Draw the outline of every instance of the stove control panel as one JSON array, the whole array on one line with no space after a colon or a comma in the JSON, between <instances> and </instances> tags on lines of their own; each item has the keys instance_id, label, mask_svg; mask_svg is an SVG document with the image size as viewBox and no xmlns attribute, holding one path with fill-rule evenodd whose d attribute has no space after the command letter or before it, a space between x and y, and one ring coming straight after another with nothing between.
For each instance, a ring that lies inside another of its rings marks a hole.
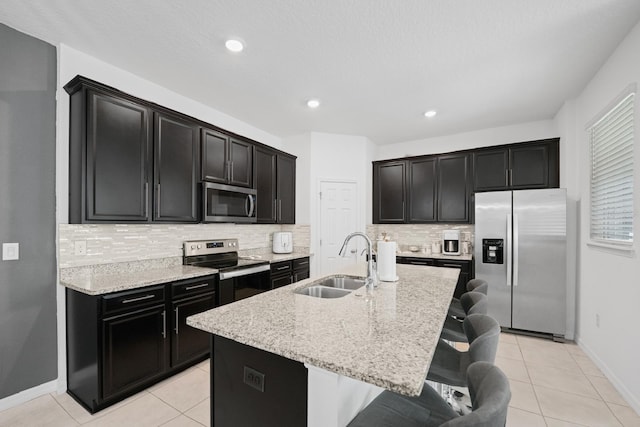
<instances>
[{"instance_id":1,"label":"stove control panel","mask_svg":"<svg viewBox=\"0 0 640 427\"><path fill-rule=\"evenodd\" d=\"M184 256L192 256L213 254L231 252L237 252L239 248L237 239L222 239L218 240L185 241L183 244Z\"/></svg>"}]
</instances>

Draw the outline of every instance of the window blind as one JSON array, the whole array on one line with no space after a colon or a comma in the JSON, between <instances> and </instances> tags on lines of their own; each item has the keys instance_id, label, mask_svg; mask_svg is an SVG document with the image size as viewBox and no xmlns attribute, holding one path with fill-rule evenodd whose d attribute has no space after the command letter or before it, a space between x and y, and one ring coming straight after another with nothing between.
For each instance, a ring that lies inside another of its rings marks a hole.
<instances>
[{"instance_id":1,"label":"window blind","mask_svg":"<svg viewBox=\"0 0 640 427\"><path fill-rule=\"evenodd\" d=\"M634 116L634 101L635 93L631 93L593 125L588 130L590 138L591 152L591 211L590 234L592 239L613 243L633 243L633 166Z\"/></svg>"}]
</instances>

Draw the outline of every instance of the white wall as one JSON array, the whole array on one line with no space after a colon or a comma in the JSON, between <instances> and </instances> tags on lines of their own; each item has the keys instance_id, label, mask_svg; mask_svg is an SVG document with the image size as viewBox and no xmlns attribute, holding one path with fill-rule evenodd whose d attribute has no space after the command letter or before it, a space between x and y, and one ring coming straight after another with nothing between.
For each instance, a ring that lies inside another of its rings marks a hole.
<instances>
[{"instance_id":1,"label":"white wall","mask_svg":"<svg viewBox=\"0 0 640 427\"><path fill-rule=\"evenodd\" d=\"M566 104L558 115L557 122L567 141L567 156L575 161L566 161L561 164L569 170L573 169L578 183L577 200L580 220L578 250L579 263L578 314L578 342L592 358L636 411L640 413L640 370L638 366L638 338L637 303L640 299L640 263L637 258L638 242L634 243L635 251L629 254L589 246L589 148L585 125L600 114L629 84L640 81L640 25L639 23L613 53L575 101ZM634 178L634 234L639 237L640 219L640 151L637 144L640 133L640 105L636 96L635 136L636 140L634 158L636 172ZM596 314L600 319L599 326L596 325Z\"/></svg>"},{"instance_id":2,"label":"white wall","mask_svg":"<svg viewBox=\"0 0 640 427\"><path fill-rule=\"evenodd\" d=\"M480 147L506 144L555 137L559 136L553 120L546 120L486 129L469 132L399 143L380 146L374 159L379 160L419 155L443 153Z\"/></svg>"}]
</instances>

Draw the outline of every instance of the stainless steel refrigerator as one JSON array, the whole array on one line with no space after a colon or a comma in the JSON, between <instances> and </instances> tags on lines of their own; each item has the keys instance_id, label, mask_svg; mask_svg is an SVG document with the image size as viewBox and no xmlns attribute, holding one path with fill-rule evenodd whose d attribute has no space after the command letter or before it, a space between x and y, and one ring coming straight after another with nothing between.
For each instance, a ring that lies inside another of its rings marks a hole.
<instances>
[{"instance_id":1,"label":"stainless steel refrigerator","mask_svg":"<svg viewBox=\"0 0 640 427\"><path fill-rule=\"evenodd\" d=\"M502 327L518 330L551 334L558 338L563 338L566 330L566 189L542 189L475 193L475 277L483 279L489 283L488 300L488 313L496 319Z\"/></svg>"}]
</instances>

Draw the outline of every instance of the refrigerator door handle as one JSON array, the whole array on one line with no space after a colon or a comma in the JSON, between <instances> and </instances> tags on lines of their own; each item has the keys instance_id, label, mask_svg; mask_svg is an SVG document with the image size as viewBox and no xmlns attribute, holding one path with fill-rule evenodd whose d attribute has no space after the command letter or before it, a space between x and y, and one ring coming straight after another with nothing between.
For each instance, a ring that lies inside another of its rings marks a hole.
<instances>
[{"instance_id":1,"label":"refrigerator door handle","mask_svg":"<svg viewBox=\"0 0 640 427\"><path fill-rule=\"evenodd\" d=\"M518 266L519 258L518 254L519 240L519 233L518 218L517 214L513 214L513 282L513 286L518 286Z\"/></svg>"},{"instance_id":2,"label":"refrigerator door handle","mask_svg":"<svg viewBox=\"0 0 640 427\"><path fill-rule=\"evenodd\" d=\"M512 244L512 215L507 213L506 218L506 238L505 251L507 255L506 265L507 269L507 278L506 283L508 287L512 286L512 267L513 265L512 252L511 248Z\"/></svg>"}]
</instances>

